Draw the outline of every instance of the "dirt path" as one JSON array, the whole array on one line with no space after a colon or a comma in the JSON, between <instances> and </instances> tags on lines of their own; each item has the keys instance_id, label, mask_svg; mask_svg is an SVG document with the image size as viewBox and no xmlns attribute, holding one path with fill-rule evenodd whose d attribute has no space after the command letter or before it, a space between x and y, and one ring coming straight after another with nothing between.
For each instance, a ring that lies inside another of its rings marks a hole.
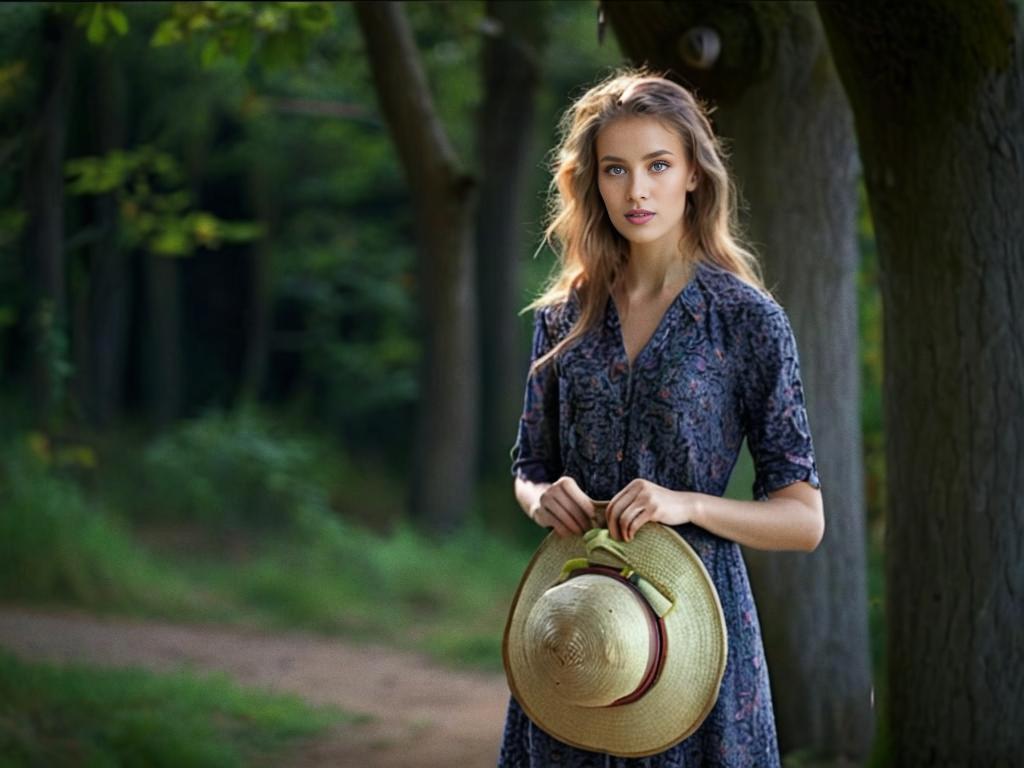
<instances>
[{"instance_id":1,"label":"dirt path","mask_svg":"<svg viewBox=\"0 0 1024 768\"><path fill-rule=\"evenodd\" d=\"M47 613L12 607L0 607L0 645L27 659L127 667L137 666L164 671L185 667L199 671L225 671L241 683L296 694L314 704L334 704L347 711L368 715L366 722L344 725L294 752L290 765L373 768L472 768L495 765L508 691L503 676L454 672L429 663L419 656L380 647L353 646L341 641L302 634L272 634L240 629L96 617L70 613Z\"/></svg>"}]
</instances>

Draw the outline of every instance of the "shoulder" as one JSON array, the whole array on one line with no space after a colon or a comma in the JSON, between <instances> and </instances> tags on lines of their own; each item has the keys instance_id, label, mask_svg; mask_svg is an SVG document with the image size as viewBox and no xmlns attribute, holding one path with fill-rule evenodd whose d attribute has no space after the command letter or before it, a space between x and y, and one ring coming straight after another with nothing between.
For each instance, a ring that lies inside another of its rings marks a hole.
<instances>
[{"instance_id":1,"label":"shoulder","mask_svg":"<svg viewBox=\"0 0 1024 768\"><path fill-rule=\"evenodd\" d=\"M562 301L538 307L535 311L535 321L543 330L546 335L553 343L557 343L567 335L579 316L580 310L579 299L575 291L571 291L569 295Z\"/></svg>"},{"instance_id":2,"label":"shoulder","mask_svg":"<svg viewBox=\"0 0 1024 768\"><path fill-rule=\"evenodd\" d=\"M700 285L704 300L710 311L718 315L725 328L735 340L757 345L758 341L765 341L764 337L790 333L789 321L784 309L772 296L745 281L733 273L712 264L704 263L701 268Z\"/></svg>"}]
</instances>

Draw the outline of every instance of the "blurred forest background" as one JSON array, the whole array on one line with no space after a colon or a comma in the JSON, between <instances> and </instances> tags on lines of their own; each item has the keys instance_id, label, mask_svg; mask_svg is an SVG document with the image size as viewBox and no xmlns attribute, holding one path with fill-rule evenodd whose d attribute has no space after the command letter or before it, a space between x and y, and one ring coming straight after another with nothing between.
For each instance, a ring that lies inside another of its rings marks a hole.
<instances>
[{"instance_id":1,"label":"blurred forest background","mask_svg":"<svg viewBox=\"0 0 1024 768\"><path fill-rule=\"evenodd\" d=\"M827 82L835 121L819 131L839 141L811 149L772 130L773 109L742 107L739 91L758 93L771 78L707 80L714 35L698 23L708 4L650 4L692 9L645 21L620 3L583 2L464 2L425 3L8 3L0 9L0 598L10 604L313 631L427 651L446 664L499 671L504 611L539 535L512 499L509 462L527 364L529 316L519 314L549 274L554 256L539 243L557 119L575 93L630 59L685 70L715 107L748 209L743 222L767 255L769 282L795 321L816 440L821 432L830 531L848 557L820 551L782 573L749 552L765 630L782 742L790 766L840 758L881 765L891 758L886 699L883 544L887 518L880 270L865 178L856 159L853 124L813 4L729 4L723 35L770 34L812 49L815 83ZM133 748L166 765L244 763L253 747L245 729L201 726L219 717L260 731L259 749L317 730L320 721L295 701L248 715L240 694L217 686L165 690L165 706L189 696L196 719L154 745L151 729L130 722L131 690L157 682L120 680L100 706L82 691L106 691L104 673L84 668L65 675L0 654L0 751L16 765L73 761L70 754L103 755L115 765ZM808 236L808 259L844 252L842 294L801 301L799 270L773 254L798 225L772 226L774 209L801 212L797 192L832 210L830 233ZM773 627L774 601L801 602L831 606L811 651L798 652ZM753 472L745 452L733 475L728 495L749 499ZM658 25L694 32L669 51L656 36ZM792 169L793 189L764 181ZM755 52L763 76L770 46ZM849 413L846 433L829 424Z\"/></svg>"}]
</instances>

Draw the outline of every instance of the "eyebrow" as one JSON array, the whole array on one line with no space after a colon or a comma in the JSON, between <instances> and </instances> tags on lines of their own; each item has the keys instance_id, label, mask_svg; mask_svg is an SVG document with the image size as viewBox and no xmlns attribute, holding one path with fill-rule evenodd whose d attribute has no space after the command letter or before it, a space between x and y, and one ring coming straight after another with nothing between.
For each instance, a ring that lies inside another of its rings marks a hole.
<instances>
[{"instance_id":1,"label":"eyebrow","mask_svg":"<svg viewBox=\"0 0 1024 768\"><path fill-rule=\"evenodd\" d=\"M673 155L671 151L664 149L660 149L645 155L641 160L646 160L663 155ZM625 162L624 159L616 156L606 155L598 162L610 161Z\"/></svg>"}]
</instances>

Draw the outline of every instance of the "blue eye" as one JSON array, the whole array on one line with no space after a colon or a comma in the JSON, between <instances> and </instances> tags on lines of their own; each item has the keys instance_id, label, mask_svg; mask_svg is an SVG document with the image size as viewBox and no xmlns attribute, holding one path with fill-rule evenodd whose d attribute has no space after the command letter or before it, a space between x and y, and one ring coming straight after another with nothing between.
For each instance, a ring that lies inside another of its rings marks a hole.
<instances>
[{"instance_id":1,"label":"blue eye","mask_svg":"<svg viewBox=\"0 0 1024 768\"><path fill-rule=\"evenodd\" d=\"M621 166L610 166L605 169L605 172L611 175L623 175L620 173L616 173L616 171L620 171L625 172Z\"/></svg>"},{"instance_id":2,"label":"blue eye","mask_svg":"<svg viewBox=\"0 0 1024 768\"><path fill-rule=\"evenodd\" d=\"M651 168L657 172L663 172L655 170L655 166L664 166L664 170L670 167L667 162L661 161L657 161L652 164Z\"/></svg>"}]
</instances>

